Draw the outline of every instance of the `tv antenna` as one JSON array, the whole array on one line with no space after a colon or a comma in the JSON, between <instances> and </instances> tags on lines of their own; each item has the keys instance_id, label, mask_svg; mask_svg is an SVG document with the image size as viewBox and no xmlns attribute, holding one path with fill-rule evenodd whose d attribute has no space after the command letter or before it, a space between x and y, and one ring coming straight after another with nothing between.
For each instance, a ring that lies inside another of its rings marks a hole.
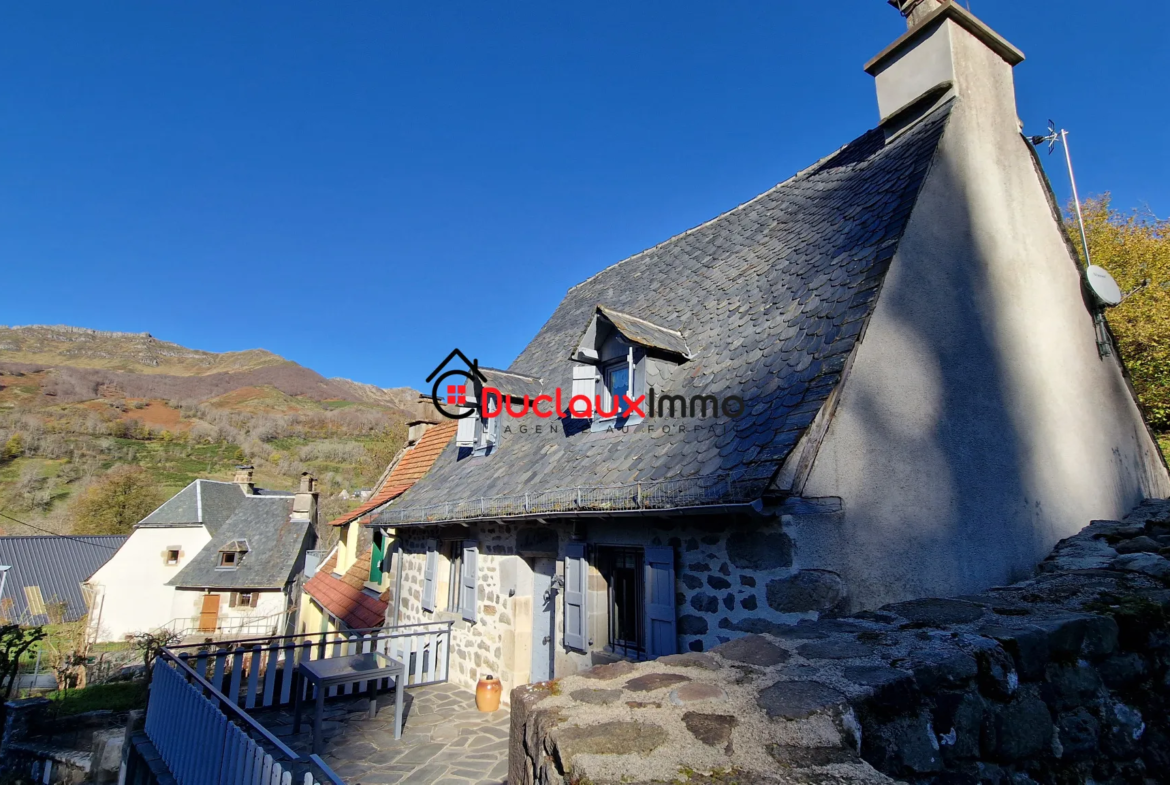
<instances>
[{"instance_id":1,"label":"tv antenna","mask_svg":"<svg viewBox=\"0 0 1170 785\"><path fill-rule=\"evenodd\" d=\"M1087 266L1092 265L1081 205L1079 198L1072 161L1067 139L1069 134L1066 129L1056 129L1054 122L1050 120L1047 135L1029 137L1034 146L1039 146L1047 142L1050 155L1057 141L1061 143L1064 150L1077 217Z\"/></svg>"},{"instance_id":2,"label":"tv antenna","mask_svg":"<svg viewBox=\"0 0 1170 785\"><path fill-rule=\"evenodd\" d=\"M1125 294L1107 270L1092 263L1083 214L1067 139L1068 135L1067 129L1057 129L1054 122L1050 120L1047 135L1030 136L1030 141L1035 147L1047 143L1050 155L1059 140L1064 151L1085 259L1084 282L1099 306L1095 310L1094 317L1099 355L1103 357L1112 355L1112 340L1108 331L1103 309L1116 306L1145 286L1145 283Z\"/></svg>"}]
</instances>

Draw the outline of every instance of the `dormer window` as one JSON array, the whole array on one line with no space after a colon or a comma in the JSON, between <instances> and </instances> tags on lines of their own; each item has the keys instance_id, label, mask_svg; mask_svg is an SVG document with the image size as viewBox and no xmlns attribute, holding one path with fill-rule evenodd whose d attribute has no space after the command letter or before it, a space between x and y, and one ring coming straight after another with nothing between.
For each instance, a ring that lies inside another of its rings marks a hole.
<instances>
[{"instance_id":1,"label":"dormer window","mask_svg":"<svg viewBox=\"0 0 1170 785\"><path fill-rule=\"evenodd\" d=\"M668 366L676 366L690 359L691 353L681 333L662 327L644 319L599 305L571 357L573 361L573 396L584 396L593 403L592 430L623 426L641 420L630 404L646 394L648 380Z\"/></svg>"},{"instance_id":2,"label":"dormer window","mask_svg":"<svg viewBox=\"0 0 1170 785\"><path fill-rule=\"evenodd\" d=\"M217 569L236 569L250 549L246 540L242 539L231 541L221 548L218 553L219 558Z\"/></svg>"}]
</instances>

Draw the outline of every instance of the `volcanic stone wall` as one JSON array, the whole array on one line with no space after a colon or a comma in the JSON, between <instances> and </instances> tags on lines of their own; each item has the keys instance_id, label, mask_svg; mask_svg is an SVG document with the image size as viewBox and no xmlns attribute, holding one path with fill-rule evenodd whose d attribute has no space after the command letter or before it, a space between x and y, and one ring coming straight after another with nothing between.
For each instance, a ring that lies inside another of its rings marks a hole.
<instances>
[{"instance_id":1,"label":"volcanic stone wall","mask_svg":"<svg viewBox=\"0 0 1170 785\"><path fill-rule=\"evenodd\" d=\"M1060 544L1029 580L972 596L904 602L843 618L822 618L739 638L704 652L689 652L642 663L618 662L548 683L514 689L509 783L702 782L974 783L1170 782L1170 624L1170 502L1146 503L1124 522L1098 521Z\"/></svg>"}]
</instances>

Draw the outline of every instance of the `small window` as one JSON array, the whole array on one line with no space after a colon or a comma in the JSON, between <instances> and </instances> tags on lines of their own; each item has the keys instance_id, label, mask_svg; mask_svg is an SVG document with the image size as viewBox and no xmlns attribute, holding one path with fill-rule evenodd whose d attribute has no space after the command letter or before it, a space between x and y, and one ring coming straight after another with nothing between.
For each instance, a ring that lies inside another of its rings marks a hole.
<instances>
[{"instance_id":1,"label":"small window","mask_svg":"<svg viewBox=\"0 0 1170 785\"><path fill-rule=\"evenodd\" d=\"M250 550L247 540L243 539L231 541L219 550L219 556L218 569L236 569L244 557Z\"/></svg>"},{"instance_id":2,"label":"small window","mask_svg":"<svg viewBox=\"0 0 1170 785\"><path fill-rule=\"evenodd\" d=\"M449 568L448 575L448 581L447 612L460 612L460 590L462 570L463 541L449 541L444 544L447 550L447 556Z\"/></svg>"},{"instance_id":3,"label":"small window","mask_svg":"<svg viewBox=\"0 0 1170 785\"><path fill-rule=\"evenodd\" d=\"M482 417L475 418L475 437L474 449L476 455L488 455L498 442L499 424L499 416L490 418ZM484 404L489 407L489 412L494 413L498 406L493 399Z\"/></svg>"},{"instance_id":4,"label":"small window","mask_svg":"<svg viewBox=\"0 0 1170 785\"><path fill-rule=\"evenodd\" d=\"M232 592L229 597L229 607L256 607L258 600L258 593L249 591L250 592Z\"/></svg>"},{"instance_id":5,"label":"small window","mask_svg":"<svg viewBox=\"0 0 1170 785\"><path fill-rule=\"evenodd\" d=\"M179 563L180 555L180 548L177 547L167 548L165 562L167 566L174 566Z\"/></svg>"},{"instance_id":6,"label":"small window","mask_svg":"<svg viewBox=\"0 0 1170 785\"><path fill-rule=\"evenodd\" d=\"M631 365L624 360L607 367L604 373L605 403L604 410L607 414L611 412L616 412L615 416L622 417L629 410L629 405L625 398L631 394Z\"/></svg>"}]
</instances>

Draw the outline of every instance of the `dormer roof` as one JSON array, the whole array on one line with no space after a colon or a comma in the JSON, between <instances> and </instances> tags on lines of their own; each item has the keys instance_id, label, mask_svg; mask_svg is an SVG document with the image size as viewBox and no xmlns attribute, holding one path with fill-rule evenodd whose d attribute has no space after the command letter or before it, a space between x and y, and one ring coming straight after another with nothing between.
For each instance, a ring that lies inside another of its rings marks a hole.
<instances>
[{"instance_id":1,"label":"dormer roof","mask_svg":"<svg viewBox=\"0 0 1170 785\"><path fill-rule=\"evenodd\" d=\"M685 360L692 356L685 339L680 331L662 326L652 321L599 304L595 309L582 337L572 355L572 359L585 362L596 361L596 342L600 326L606 323L613 326L626 339L631 343Z\"/></svg>"}]
</instances>

